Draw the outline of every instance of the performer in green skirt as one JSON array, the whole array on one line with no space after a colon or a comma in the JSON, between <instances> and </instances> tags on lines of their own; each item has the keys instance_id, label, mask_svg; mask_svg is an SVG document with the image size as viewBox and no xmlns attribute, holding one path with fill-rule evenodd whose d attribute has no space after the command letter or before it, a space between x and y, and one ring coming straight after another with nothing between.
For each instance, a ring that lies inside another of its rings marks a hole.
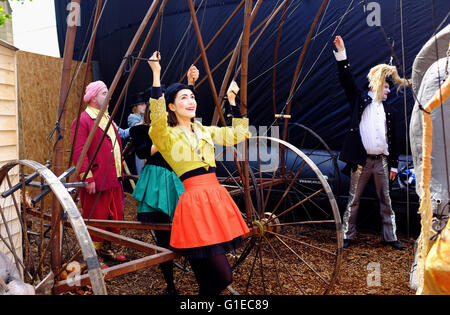
<instances>
[{"instance_id":1,"label":"performer in green skirt","mask_svg":"<svg viewBox=\"0 0 450 315\"><path fill-rule=\"evenodd\" d=\"M138 220L142 222L155 223L171 223L178 200L181 195L184 191L184 185L152 144L152 142L148 134L149 126L145 125L140 125L131 128L130 133L136 145L136 155L141 159L145 159L146 161L135 187L132 195L138 202ZM159 264L167 285L166 294L171 295L177 294L174 282L173 269L173 260ZM155 230L156 244L161 247L169 248L170 238L170 231Z\"/></svg>"}]
</instances>

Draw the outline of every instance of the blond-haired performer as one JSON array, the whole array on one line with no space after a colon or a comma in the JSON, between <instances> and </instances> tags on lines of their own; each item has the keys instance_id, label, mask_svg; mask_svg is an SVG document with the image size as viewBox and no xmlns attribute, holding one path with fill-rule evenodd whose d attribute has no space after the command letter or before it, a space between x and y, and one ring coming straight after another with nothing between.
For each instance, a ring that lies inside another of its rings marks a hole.
<instances>
[{"instance_id":1,"label":"blond-haired performer","mask_svg":"<svg viewBox=\"0 0 450 315\"><path fill-rule=\"evenodd\" d=\"M380 207L383 243L390 245L395 249L402 250L407 248L397 241L395 215L393 211L389 194L389 180L394 180L397 173L399 150L399 137L397 129L397 121L394 110L384 103L393 85L391 77L396 84L403 85L409 83L399 77L395 66L383 64L373 67L368 73L369 88L368 92L358 88L351 72L350 64L347 58L344 42L341 36L336 36L334 43L338 52L334 52L338 65L339 79L352 110L350 127L344 142L339 159L347 164L343 171L351 176L348 203L343 218L344 249L350 245L356 234L357 215L361 196L368 181L373 176Z\"/></svg>"}]
</instances>

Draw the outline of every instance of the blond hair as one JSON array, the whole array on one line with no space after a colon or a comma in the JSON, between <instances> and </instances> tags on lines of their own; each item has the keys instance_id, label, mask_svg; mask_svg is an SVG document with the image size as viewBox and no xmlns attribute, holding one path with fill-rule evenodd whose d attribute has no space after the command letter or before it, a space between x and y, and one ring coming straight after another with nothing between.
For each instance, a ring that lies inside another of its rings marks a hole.
<instances>
[{"instance_id":1,"label":"blond hair","mask_svg":"<svg viewBox=\"0 0 450 315\"><path fill-rule=\"evenodd\" d=\"M400 77L395 66L391 66L386 64L380 64L372 68L371 68L367 76L369 83L369 87L374 93L377 100L380 101L383 99L383 90L385 82L387 77L391 76L394 82L400 86L398 88L405 86L409 86L410 84L408 80Z\"/></svg>"}]
</instances>

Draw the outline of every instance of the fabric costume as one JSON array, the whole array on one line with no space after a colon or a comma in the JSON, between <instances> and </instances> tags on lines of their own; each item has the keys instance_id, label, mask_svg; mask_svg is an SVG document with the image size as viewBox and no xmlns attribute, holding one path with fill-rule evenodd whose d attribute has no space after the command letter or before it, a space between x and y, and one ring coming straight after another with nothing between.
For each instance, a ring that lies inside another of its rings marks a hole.
<instances>
[{"instance_id":1,"label":"fabric costume","mask_svg":"<svg viewBox=\"0 0 450 315\"><path fill-rule=\"evenodd\" d=\"M144 116L138 113L132 113L128 116L127 120L129 128L133 127L140 123L144 121ZM145 159L143 159L139 158L135 153L135 161L136 171L137 175L140 175L143 168L145 164ZM142 94L137 94L132 97L132 107L144 103L145 105L145 100Z\"/></svg>"},{"instance_id":2,"label":"fabric costume","mask_svg":"<svg viewBox=\"0 0 450 315\"><path fill-rule=\"evenodd\" d=\"M84 218L100 219L123 220L123 208L122 169L122 152L121 141L117 130L112 123L93 162L93 166L86 176L85 183L95 182L96 188L96 194L88 194L85 188L80 188L80 199ZM74 135L76 124L76 118L73 122L71 128L71 140L75 142L73 157L74 164L77 164L85 143L97 117L99 110L95 108L88 106L85 111L80 114L79 125L75 140ZM99 125L96 130L91 144L83 161L78 179L80 180L84 175L97 147L109 119L106 112ZM98 250L103 240L95 236L91 236L95 246ZM115 228L108 228L107 230L114 233L119 233L121 229ZM94 91L94 97L99 93ZM89 97L85 96L85 100Z\"/></svg>"},{"instance_id":3,"label":"fabric costume","mask_svg":"<svg viewBox=\"0 0 450 315\"><path fill-rule=\"evenodd\" d=\"M151 126L149 134L158 150L174 171L183 181L185 192L180 198L173 219L170 245L175 250L179 250L188 256L207 257L219 253L212 249L215 245L220 244L219 252L223 252L233 248L233 241L250 230L247 226L238 208L225 188L220 185L215 174L214 144L225 145L233 145L243 141L248 137L248 119L238 118L233 119L233 127L206 127L197 122L192 123L193 132L189 131L182 127L168 127L167 122L166 106L164 98L160 97L156 99L151 97ZM152 97L161 96L156 90ZM202 249L197 251L191 249Z\"/></svg>"},{"instance_id":4,"label":"fabric costume","mask_svg":"<svg viewBox=\"0 0 450 315\"><path fill-rule=\"evenodd\" d=\"M184 186L180 180L165 161L159 152L151 155L152 142L148 134L149 126L145 125L139 125L131 128L130 133L135 145L135 150L137 158L145 160L145 164L139 177L132 195L138 202L138 221L152 223L171 223L174 211L180 196L184 191ZM173 261L168 261L160 264L160 268L167 284L167 292L176 293L174 282L173 273ZM170 231L155 230L154 233L156 244L161 247L169 248L170 238Z\"/></svg>"},{"instance_id":5,"label":"fabric costume","mask_svg":"<svg viewBox=\"0 0 450 315\"><path fill-rule=\"evenodd\" d=\"M131 132L132 137L136 144L136 154L140 159L145 159L146 163L138 180L132 195L138 202L138 214L160 211L168 216L168 221L172 221L175 208L178 202L179 197L183 194L184 190L183 184L158 151L154 155L150 155L152 142L148 134L149 126L143 125L132 127Z\"/></svg>"},{"instance_id":6,"label":"fabric costume","mask_svg":"<svg viewBox=\"0 0 450 315\"><path fill-rule=\"evenodd\" d=\"M344 52L344 59L339 61L340 57L336 55L340 82L352 109L350 128L346 136L339 158L347 164L343 171L351 176L349 199L343 218L343 238L350 240L355 237L357 216L361 196L369 179L373 175L380 206L380 211L382 227L382 239L387 242L397 241L395 215L392 209L389 193L389 168L398 168L398 155L399 141L395 113L386 103L382 102L381 114L385 113L385 121L384 126L386 147L387 151L379 154L368 154L362 140L360 126L364 112L374 101L370 95L358 88L352 75L349 62Z\"/></svg>"},{"instance_id":7,"label":"fabric costume","mask_svg":"<svg viewBox=\"0 0 450 315\"><path fill-rule=\"evenodd\" d=\"M158 150L184 183L185 193L180 197L173 219L170 246L173 250L187 256L198 283L200 295L218 295L232 280L232 272L225 253L241 246L241 235L250 232L238 208L225 188L218 182L215 172L214 144L231 145L244 141L249 136L248 127L248 119L233 118L233 127L206 127L197 122L191 123L191 131L181 127L171 127L167 126L166 102L161 96L160 88L153 87L150 101L151 107L151 126L149 134ZM164 96L170 101L170 96L171 85ZM193 89L186 85L184 88Z\"/></svg>"}]
</instances>

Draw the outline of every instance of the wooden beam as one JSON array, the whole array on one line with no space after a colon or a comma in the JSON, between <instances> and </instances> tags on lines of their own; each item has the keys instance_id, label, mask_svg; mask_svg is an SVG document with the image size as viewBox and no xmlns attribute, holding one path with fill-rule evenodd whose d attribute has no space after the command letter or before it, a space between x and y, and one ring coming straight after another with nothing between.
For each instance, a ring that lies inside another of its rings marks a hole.
<instances>
[{"instance_id":1,"label":"wooden beam","mask_svg":"<svg viewBox=\"0 0 450 315\"><path fill-rule=\"evenodd\" d=\"M113 266L102 270L105 280L111 279L115 277L133 272L163 263L180 257L179 255L173 252L169 251L158 253L153 255L147 256L143 258ZM70 280L65 280L57 283L54 288L53 291L54 294L62 294L62 293L74 290L77 288L85 286L90 284L90 280L89 275L85 274L86 275L82 275L78 278Z\"/></svg>"}]
</instances>

